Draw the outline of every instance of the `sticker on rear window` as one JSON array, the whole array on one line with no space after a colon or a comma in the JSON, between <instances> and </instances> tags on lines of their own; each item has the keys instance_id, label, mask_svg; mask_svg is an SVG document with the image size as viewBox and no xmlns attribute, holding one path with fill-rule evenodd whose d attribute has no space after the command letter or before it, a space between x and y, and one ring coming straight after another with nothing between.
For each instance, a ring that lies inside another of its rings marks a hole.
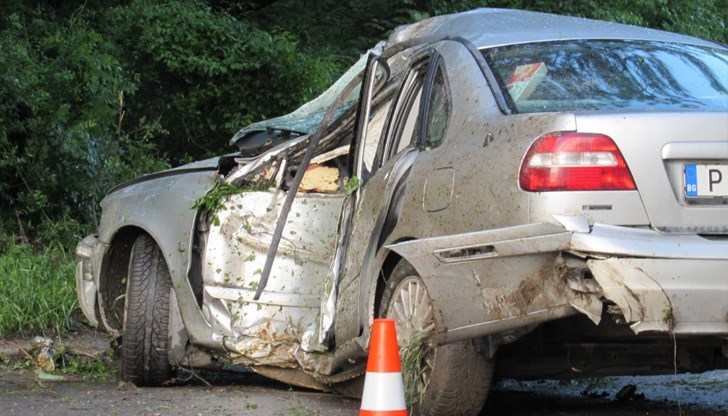
<instances>
[{"instance_id":1,"label":"sticker on rear window","mask_svg":"<svg viewBox=\"0 0 728 416\"><path fill-rule=\"evenodd\" d=\"M544 62L541 62L517 66L509 78L507 86L508 91L513 101L516 102L523 100L527 100L545 76L548 70Z\"/></svg>"}]
</instances>

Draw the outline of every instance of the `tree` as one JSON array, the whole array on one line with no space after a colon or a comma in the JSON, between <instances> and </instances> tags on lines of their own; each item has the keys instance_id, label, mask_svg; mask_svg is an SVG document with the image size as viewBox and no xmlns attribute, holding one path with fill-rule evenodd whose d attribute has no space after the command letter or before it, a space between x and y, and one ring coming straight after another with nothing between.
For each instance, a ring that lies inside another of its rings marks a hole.
<instances>
[{"instance_id":1,"label":"tree","mask_svg":"<svg viewBox=\"0 0 728 416\"><path fill-rule=\"evenodd\" d=\"M86 229L93 228L98 215L98 203L110 186L140 174L229 151L228 140L238 129L254 121L283 114L318 94L362 52L386 37L396 26L432 16L486 6L526 9L608 20L680 32L728 43L728 0L697 0L673 2L666 0L557 0L370 0L366 1L302 0L27 0L4 0L0 5L0 234L45 242L59 238L70 248Z\"/></svg>"}]
</instances>

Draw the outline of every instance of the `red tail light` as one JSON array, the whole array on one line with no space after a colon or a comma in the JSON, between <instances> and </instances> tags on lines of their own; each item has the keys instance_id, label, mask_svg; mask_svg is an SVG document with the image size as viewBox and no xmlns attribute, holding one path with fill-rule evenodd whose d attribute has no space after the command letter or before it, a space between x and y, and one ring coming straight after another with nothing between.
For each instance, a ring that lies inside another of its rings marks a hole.
<instances>
[{"instance_id":1,"label":"red tail light","mask_svg":"<svg viewBox=\"0 0 728 416\"><path fill-rule=\"evenodd\" d=\"M522 163L519 178L520 187L524 190L533 192L556 191L604 190L635 190L636 186L623 157L613 140L606 135L569 132L558 132L544 135L535 141L528 151Z\"/></svg>"}]
</instances>

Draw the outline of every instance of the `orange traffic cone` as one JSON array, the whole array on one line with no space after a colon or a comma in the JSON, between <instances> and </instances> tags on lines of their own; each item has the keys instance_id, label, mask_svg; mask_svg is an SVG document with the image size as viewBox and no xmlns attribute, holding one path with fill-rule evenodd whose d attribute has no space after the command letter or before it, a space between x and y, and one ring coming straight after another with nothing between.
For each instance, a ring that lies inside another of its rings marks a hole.
<instances>
[{"instance_id":1,"label":"orange traffic cone","mask_svg":"<svg viewBox=\"0 0 728 416\"><path fill-rule=\"evenodd\" d=\"M404 393L404 389L395 324L393 319L375 319L371 334L370 347L367 365L365 381L360 412L360 416L407 416L407 412Z\"/></svg>"}]
</instances>

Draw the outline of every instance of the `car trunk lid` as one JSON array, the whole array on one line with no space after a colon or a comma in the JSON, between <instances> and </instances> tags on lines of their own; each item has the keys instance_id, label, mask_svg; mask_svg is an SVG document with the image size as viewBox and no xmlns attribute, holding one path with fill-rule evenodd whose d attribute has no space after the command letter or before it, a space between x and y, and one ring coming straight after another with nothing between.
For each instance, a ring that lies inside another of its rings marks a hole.
<instances>
[{"instance_id":1,"label":"car trunk lid","mask_svg":"<svg viewBox=\"0 0 728 416\"><path fill-rule=\"evenodd\" d=\"M719 235L728 235L728 194L725 188L728 184L728 114L724 112L707 113L701 112L661 112L647 113L582 114L577 116L577 131L582 132L599 133L607 135L613 139L621 151L632 174L653 228L666 233L689 233ZM692 189L697 182L697 189Z\"/></svg>"}]
</instances>

